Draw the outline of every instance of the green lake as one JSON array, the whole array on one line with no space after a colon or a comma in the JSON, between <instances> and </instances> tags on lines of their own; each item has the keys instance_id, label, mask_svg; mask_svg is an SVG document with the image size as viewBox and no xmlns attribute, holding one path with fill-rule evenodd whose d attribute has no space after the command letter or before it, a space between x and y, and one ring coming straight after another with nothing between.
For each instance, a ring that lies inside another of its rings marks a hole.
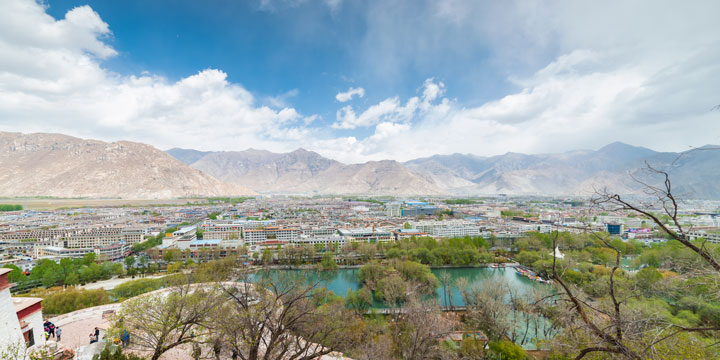
<instances>
[{"instance_id":1,"label":"green lake","mask_svg":"<svg viewBox=\"0 0 720 360\"><path fill-rule=\"evenodd\" d=\"M497 283L503 280L507 283L521 295L536 287L547 286L518 275L513 268L488 268L469 267L465 268L435 268L431 270L436 277L440 278L439 274L444 271L451 275L451 297L453 306L461 306L465 305L458 289L455 285L457 279L466 278L469 284L492 282ZM345 268L329 271L277 269L263 270L257 274L268 274L274 277L281 277L285 276L305 278L308 284L319 281L319 285L328 289L337 295L345 297L349 289L357 290L362 286L358 280L358 268ZM436 292L437 299L439 304L445 306L444 300L444 288L440 285ZM373 307L383 307L382 303L376 302Z\"/></svg>"}]
</instances>

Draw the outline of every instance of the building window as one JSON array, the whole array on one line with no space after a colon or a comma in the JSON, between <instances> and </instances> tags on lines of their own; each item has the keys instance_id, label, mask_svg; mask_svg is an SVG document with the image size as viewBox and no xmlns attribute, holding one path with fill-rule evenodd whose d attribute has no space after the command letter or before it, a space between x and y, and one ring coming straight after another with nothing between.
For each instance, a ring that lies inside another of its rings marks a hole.
<instances>
[{"instance_id":1,"label":"building window","mask_svg":"<svg viewBox=\"0 0 720 360\"><path fill-rule=\"evenodd\" d=\"M33 329L31 329L24 333L23 334L25 341L27 347L30 347L34 345L35 344L34 337Z\"/></svg>"}]
</instances>

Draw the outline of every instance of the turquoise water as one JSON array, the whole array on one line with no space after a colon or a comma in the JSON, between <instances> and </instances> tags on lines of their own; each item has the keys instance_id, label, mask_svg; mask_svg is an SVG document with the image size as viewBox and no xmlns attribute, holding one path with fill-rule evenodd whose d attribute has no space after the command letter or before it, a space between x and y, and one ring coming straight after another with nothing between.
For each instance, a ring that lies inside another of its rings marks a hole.
<instances>
[{"instance_id":1,"label":"turquoise water","mask_svg":"<svg viewBox=\"0 0 720 360\"><path fill-rule=\"evenodd\" d=\"M539 286L546 286L516 274L515 270L511 268L504 269L484 268L448 268L444 269L432 269L433 274L440 279L440 273L445 272L449 273L451 277L451 306L465 306L459 290L455 284L457 279L466 278L469 284L492 282L497 283L503 280L507 283L521 295ZM346 297L348 289L357 290L362 287L358 280L358 269L341 269L329 271L301 270L272 269L259 271L258 275L265 276L269 275L274 278L287 276L304 278L309 285L319 280L319 285L328 289L338 296ZM446 307L447 300L441 283L435 293L439 304ZM374 307L382 307L381 302L375 302Z\"/></svg>"},{"instance_id":2,"label":"turquoise water","mask_svg":"<svg viewBox=\"0 0 720 360\"><path fill-rule=\"evenodd\" d=\"M452 306L464 306L465 304L455 282L460 278L467 278L469 284L499 283L503 280L516 291L518 295L522 295L535 288L549 286L528 279L517 274L513 268L449 268L445 269L432 269L433 274L440 279L440 273L448 272L451 277ZM346 297L348 289L357 290L362 287L358 280L359 269L341 269L330 271L302 270L270 269L272 270L262 270L254 275L259 276L269 276L275 279L286 277L293 279L300 278L304 279L308 285L319 281L319 285L328 289L337 295ZM530 330L530 336L522 346L526 349L535 349L536 341L543 338L542 331L549 323L543 319L538 325L538 339L531 338L535 328L532 324ZM441 283L435 293L438 303L443 307L447 306L442 285ZM385 304L374 299L373 308L383 308ZM523 321L519 321L517 330L521 333Z\"/></svg>"}]
</instances>

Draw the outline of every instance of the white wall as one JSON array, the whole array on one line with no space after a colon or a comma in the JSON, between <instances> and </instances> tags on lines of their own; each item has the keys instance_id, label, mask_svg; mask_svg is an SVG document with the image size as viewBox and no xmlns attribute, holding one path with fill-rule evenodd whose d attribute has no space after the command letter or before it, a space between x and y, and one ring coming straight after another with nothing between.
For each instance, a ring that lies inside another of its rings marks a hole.
<instances>
[{"instance_id":1,"label":"white wall","mask_svg":"<svg viewBox=\"0 0 720 360\"><path fill-rule=\"evenodd\" d=\"M24 345L24 339L21 332L19 323L12 300L9 289L0 291L0 354L9 347L19 343Z\"/></svg>"}]
</instances>

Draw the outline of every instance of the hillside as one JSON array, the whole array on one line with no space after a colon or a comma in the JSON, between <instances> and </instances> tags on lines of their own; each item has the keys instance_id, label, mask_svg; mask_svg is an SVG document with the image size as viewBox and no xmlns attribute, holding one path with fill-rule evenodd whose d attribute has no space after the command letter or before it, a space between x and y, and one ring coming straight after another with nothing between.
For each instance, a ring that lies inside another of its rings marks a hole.
<instances>
[{"instance_id":1,"label":"hillside","mask_svg":"<svg viewBox=\"0 0 720 360\"><path fill-rule=\"evenodd\" d=\"M255 193L246 187L226 183L182 163L166 153L146 144L124 141L108 143L95 140L87 140L64 135L39 133L31 134L0 132L0 166L4 170L0 175L0 196L8 197L25 196L82 197L100 197L138 199L171 198L195 196L242 195Z\"/></svg>"},{"instance_id":2,"label":"hillside","mask_svg":"<svg viewBox=\"0 0 720 360\"><path fill-rule=\"evenodd\" d=\"M388 195L438 194L442 192L429 176L417 173L395 161L382 161L348 165L323 157L317 153L301 149L287 153L274 153L267 151L250 149L245 151L209 153L191 164L191 166L225 181L246 185L259 192L272 193L313 194L343 194Z\"/></svg>"},{"instance_id":3,"label":"hillside","mask_svg":"<svg viewBox=\"0 0 720 360\"><path fill-rule=\"evenodd\" d=\"M720 151L692 151L684 153L664 153L616 142L595 151L582 150L556 154L529 155L513 153L490 157L480 157L467 154L438 155L409 161L404 164L418 172L426 171L444 191L457 194L492 194L501 193L517 195L530 194L553 195L590 195L597 189L606 187L620 193L636 194L641 192L641 185L633 180L631 175L640 180L654 183L658 180L643 169L646 161L656 168L668 171L672 177L674 188L686 198L696 198L719 199L720 195L717 179L720 174Z\"/></svg>"}]
</instances>

